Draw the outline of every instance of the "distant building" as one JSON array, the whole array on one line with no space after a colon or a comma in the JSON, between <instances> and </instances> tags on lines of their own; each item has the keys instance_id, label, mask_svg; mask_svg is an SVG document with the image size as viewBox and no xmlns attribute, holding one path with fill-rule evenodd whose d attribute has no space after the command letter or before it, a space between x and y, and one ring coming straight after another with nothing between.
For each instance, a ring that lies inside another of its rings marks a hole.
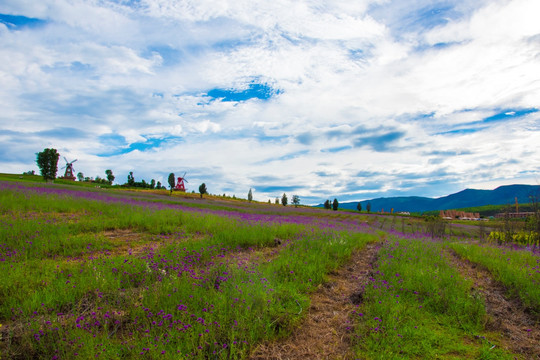
<instances>
[{"instance_id":1,"label":"distant building","mask_svg":"<svg viewBox=\"0 0 540 360\"><path fill-rule=\"evenodd\" d=\"M526 218L534 215L534 212L508 212L506 213L501 213L495 214L495 218L497 218L501 219L506 217L511 218Z\"/></svg>"},{"instance_id":2,"label":"distant building","mask_svg":"<svg viewBox=\"0 0 540 360\"><path fill-rule=\"evenodd\" d=\"M441 210L440 213L440 217L444 219L452 219L473 220L479 220L480 218L480 214L478 213L470 213L462 211L452 210Z\"/></svg>"}]
</instances>

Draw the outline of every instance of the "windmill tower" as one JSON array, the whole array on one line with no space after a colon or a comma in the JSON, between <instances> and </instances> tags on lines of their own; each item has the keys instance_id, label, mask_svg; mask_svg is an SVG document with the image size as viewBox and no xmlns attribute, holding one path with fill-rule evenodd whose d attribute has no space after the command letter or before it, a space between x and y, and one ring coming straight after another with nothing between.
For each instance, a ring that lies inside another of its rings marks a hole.
<instances>
[{"instance_id":1,"label":"windmill tower","mask_svg":"<svg viewBox=\"0 0 540 360\"><path fill-rule=\"evenodd\" d=\"M187 183L188 182L186 178L185 179L186 173L186 171L183 176L177 178L177 183L174 189L176 190L185 192L186 190L185 186L184 181Z\"/></svg>"},{"instance_id":2,"label":"windmill tower","mask_svg":"<svg viewBox=\"0 0 540 360\"><path fill-rule=\"evenodd\" d=\"M74 176L73 163L77 161L77 159L74 160L70 162L69 163L65 157L64 156L64 160L66 161L66 165L61 169L66 168L65 173L63 177L64 179L73 180L73 181L77 178Z\"/></svg>"}]
</instances>

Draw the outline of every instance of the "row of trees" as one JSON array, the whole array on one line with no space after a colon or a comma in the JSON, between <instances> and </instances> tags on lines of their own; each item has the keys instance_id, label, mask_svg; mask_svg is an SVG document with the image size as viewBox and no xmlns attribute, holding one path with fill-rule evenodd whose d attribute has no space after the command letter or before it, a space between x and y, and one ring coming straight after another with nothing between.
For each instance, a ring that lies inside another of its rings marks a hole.
<instances>
[{"instance_id":1,"label":"row of trees","mask_svg":"<svg viewBox=\"0 0 540 360\"><path fill-rule=\"evenodd\" d=\"M331 210L337 211L339 206L339 203L337 199L335 198L332 203L330 200L326 200L324 203L324 208L328 210L333 209ZM366 209L369 214L371 210L371 204L369 201L366 206ZM358 202L357 207L357 209L360 213L362 210L362 206L361 202Z\"/></svg>"},{"instance_id":2,"label":"row of trees","mask_svg":"<svg viewBox=\"0 0 540 360\"><path fill-rule=\"evenodd\" d=\"M283 206L287 206L288 204L288 198L286 194L284 193L281 198L281 199L278 197L275 198L275 204L278 205L281 201L281 203ZM300 205L300 197L297 195L293 195L291 203L296 207ZM251 190L250 188L250 193L248 193L248 201L250 198ZM271 201L272 200L268 200L269 205Z\"/></svg>"},{"instance_id":3,"label":"row of trees","mask_svg":"<svg viewBox=\"0 0 540 360\"><path fill-rule=\"evenodd\" d=\"M36 153L36 162L41 174L45 181L52 181L57 178L58 166L58 162L60 155L55 148L45 148L42 152ZM78 180L82 182L82 181L102 183L104 184L107 183L111 185L115 178L112 170L108 169L105 172L107 178L102 178L98 176L94 179L89 177L85 177L83 173L79 172L77 175ZM24 174L33 175L35 171L31 171Z\"/></svg>"},{"instance_id":4,"label":"row of trees","mask_svg":"<svg viewBox=\"0 0 540 360\"><path fill-rule=\"evenodd\" d=\"M100 178L102 177L98 176L97 175L95 179L90 177L85 177L83 173L81 172L78 173L77 176L78 181L83 182L91 182L103 184L107 184L112 185L112 183L115 179L115 177L112 171L113 170L108 169L105 171L106 177L107 178Z\"/></svg>"},{"instance_id":5,"label":"row of trees","mask_svg":"<svg viewBox=\"0 0 540 360\"><path fill-rule=\"evenodd\" d=\"M58 169L59 154L56 149L45 148L42 152L36 154L37 156L36 162L40 170L41 174L46 181L51 181L55 179ZM144 180L136 182L132 171L127 177L127 181L123 186L153 189L167 189L160 182L153 179L148 183ZM98 176L94 179L87 177L81 172L76 175L79 181L93 182L112 185L115 177L111 169L105 170L106 178L102 178ZM332 203L327 199L324 204L325 209L333 209L335 212L339 206L338 200L334 199ZM168 183L171 194L176 184L175 173L170 173L168 177ZM209 192L204 182L199 187L199 192L201 197ZM300 198L297 194L292 196L292 204L296 207L300 205ZM285 207L288 203L288 196L284 193L281 198L281 204ZM250 187L247 198L250 203L253 199L253 193ZM360 201L357 206L358 211L363 211ZM367 205L367 211L370 212L371 206L369 202ZM279 204L280 200L276 198L274 203Z\"/></svg>"},{"instance_id":6,"label":"row of trees","mask_svg":"<svg viewBox=\"0 0 540 360\"><path fill-rule=\"evenodd\" d=\"M147 189L166 189L164 185L163 187L160 181L158 181L156 183L155 179L151 179L151 181L147 182L143 179L139 182L135 181L135 179L133 173L134 172L130 172L127 177L127 182L122 185L122 186L127 187L133 187Z\"/></svg>"}]
</instances>

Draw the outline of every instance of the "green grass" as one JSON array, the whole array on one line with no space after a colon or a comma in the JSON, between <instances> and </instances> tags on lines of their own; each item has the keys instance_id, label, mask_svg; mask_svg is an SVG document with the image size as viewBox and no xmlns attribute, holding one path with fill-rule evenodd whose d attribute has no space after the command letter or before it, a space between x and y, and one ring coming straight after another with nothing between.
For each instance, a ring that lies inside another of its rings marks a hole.
<instances>
[{"instance_id":1,"label":"green grass","mask_svg":"<svg viewBox=\"0 0 540 360\"><path fill-rule=\"evenodd\" d=\"M526 250L515 250L487 245L482 245L459 243L453 243L448 245L462 257L472 262L482 265L499 281L507 288L509 295L519 297L523 303L539 316L540 314L540 257Z\"/></svg>"},{"instance_id":2,"label":"green grass","mask_svg":"<svg viewBox=\"0 0 540 360\"><path fill-rule=\"evenodd\" d=\"M480 339L487 334L483 327L486 317L483 300L472 295L469 291L471 284L459 276L458 272L448 262L443 252L442 244L423 240L409 239L389 239L380 250L378 264L364 293L364 303L358 308L357 346L357 354L360 358L375 359L418 359L422 358L439 359L465 358L470 359L502 359L511 357L497 350L488 351L491 346L489 342Z\"/></svg>"},{"instance_id":3,"label":"green grass","mask_svg":"<svg viewBox=\"0 0 540 360\"><path fill-rule=\"evenodd\" d=\"M309 304L309 294L325 280L326 274L344 263L353 251L376 239L373 235L321 230L300 224L248 224L236 219L169 209L151 209L122 204L24 191L0 190L0 203L2 256L9 250L17 253L0 263L0 322L3 326L0 350L3 357L36 358L137 358L141 356L167 358L245 358L258 342L287 335L305 314ZM119 244L117 240L105 236L103 231L131 230L140 235L128 244ZM274 250L274 256L259 263L235 257L267 249ZM129 254L125 246L138 247L138 252ZM283 246L275 249L275 239L281 239Z\"/></svg>"}]
</instances>

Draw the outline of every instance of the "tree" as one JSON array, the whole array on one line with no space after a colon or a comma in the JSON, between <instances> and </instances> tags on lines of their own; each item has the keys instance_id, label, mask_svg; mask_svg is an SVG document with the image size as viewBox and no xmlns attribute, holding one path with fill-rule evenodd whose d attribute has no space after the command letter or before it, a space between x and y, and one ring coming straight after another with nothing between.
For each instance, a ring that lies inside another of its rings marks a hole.
<instances>
[{"instance_id":1,"label":"tree","mask_svg":"<svg viewBox=\"0 0 540 360\"><path fill-rule=\"evenodd\" d=\"M284 193L281 199L281 202L283 206L286 206L288 202L288 199L285 193Z\"/></svg>"},{"instance_id":2,"label":"tree","mask_svg":"<svg viewBox=\"0 0 540 360\"><path fill-rule=\"evenodd\" d=\"M296 208L300 203L300 199L298 195L293 195L292 199L292 203Z\"/></svg>"},{"instance_id":3,"label":"tree","mask_svg":"<svg viewBox=\"0 0 540 360\"><path fill-rule=\"evenodd\" d=\"M128 186L135 186L135 182L133 174L133 172L131 172L128 174L127 181Z\"/></svg>"},{"instance_id":4,"label":"tree","mask_svg":"<svg viewBox=\"0 0 540 360\"><path fill-rule=\"evenodd\" d=\"M275 199L275 204L278 205L279 203L279 199L277 196Z\"/></svg>"},{"instance_id":5,"label":"tree","mask_svg":"<svg viewBox=\"0 0 540 360\"><path fill-rule=\"evenodd\" d=\"M357 209L360 213L362 211L362 207L361 202L358 202L357 207Z\"/></svg>"},{"instance_id":6,"label":"tree","mask_svg":"<svg viewBox=\"0 0 540 360\"><path fill-rule=\"evenodd\" d=\"M331 209L331 205L330 200L327 199L324 203L324 208L328 210Z\"/></svg>"},{"instance_id":7,"label":"tree","mask_svg":"<svg viewBox=\"0 0 540 360\"><path fill-rule=\"evenodd\" d=\"M150 188L153 189L155 188L156 184L156 183L155 179L152 179L150 184Z\"/></svg>"},{"instance_id":8,"label":"tree","mask_svg":"<svg viewBox=\"0 0 540 360\"><path fill-rule=\"evenodd\" d=\"M168 182L170 189L170 193L172 194L173 189L175 186L175 175L174 173L170 173L168 177Z\"/></svg>"},{"instance_id":9,"label":"tree","mask_svg":"<svg viewBox=\"0 0 540 360\"><path fill-rule=\"evenodd\" d=\"M205 183L202 183L199 187L199 191L201 199L203 196L203 195L208 193L207 190Z\"/></svg>"},{"instance_id":10,"label":"tree","mask_svg":"<svg viewBox=\"0 0 540 360\"><path fill-rule=\"evenodd\" d=\"M56 149L50 148L46 148L41 152L36 154L37 156L36 162L45 181L54 180L56 176L58 169L58 164L59 154Z\"/></svg>"},{"instance_id":11,"label":"tree","mask_svg":"<svg viewBox=\"0 0 540 360\"><path fill-rule=\"evenodd\" d=\"M161 183L162 182L158 181L157 180L156 189L161 189L162 185L161 187Z\"/></svg>"},{"instance_id":12,"label":"tree","mask_svg":"<svg viewBox=\"0 0 540 360\"><path fill-rule=\"evenodd\" d=\"M80 171L77 175L78 181L80 181L80 182L84 181L84 174L81 172Z\"/></svg>"},{"instance_id":13,"label":"tree","mask_svg":"<svg viewBox=\"0 0 540 360\"><path fill-rule=\"evenodd\" d=\"M112 184L112 183L115 179L115 175L114 177L112 170L109 169L105 171L107 178L108 181L111 186Z\"/></svg>"},{"instance_id":14,"label":"tree","mask_svg":"<svg viewBox=\"0 0 540 360\"><path fill-rule=\"evenodd\" d=\"M366 209L369 214L371 210L371 204L369 201L366 206Z\"/></svg>"},{"instance_id":15,"label":"tree","mask_svg":"<svg viewBox=\"0 0 540 360\"><path fill-rule=\"evenodd\" d=\"M332 207L333 211L337 211L339 204L337 199L336 198L333 200Z\"/></svg>"},{"instance_id":16,"label":"tree","mask_svg":"<svg viewBox=\"0 0 540 360\"><path fill-rule=\"evenodd\" d=\"M248 193L248 200L250 203L253 199L252 190L251 187Z\"/></svg>"}]
</instances>

